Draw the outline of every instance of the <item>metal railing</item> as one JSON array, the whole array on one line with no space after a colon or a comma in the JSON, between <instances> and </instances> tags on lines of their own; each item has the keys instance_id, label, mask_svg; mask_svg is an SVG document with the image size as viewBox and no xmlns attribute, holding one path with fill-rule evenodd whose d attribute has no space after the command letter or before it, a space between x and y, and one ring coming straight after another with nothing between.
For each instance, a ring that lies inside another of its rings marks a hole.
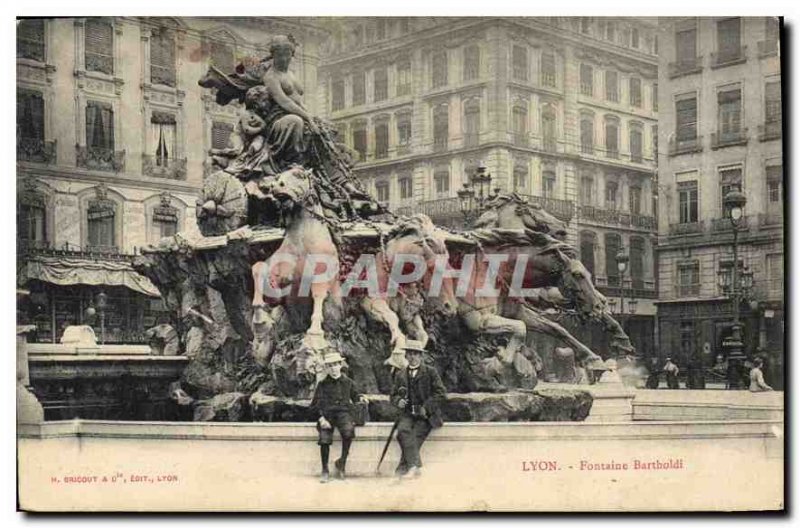
<instances>
[{"instance_id":1,"label":"metal railing","mask_svg":"<svg viewBox=\"0 0 800 528\"><path fill-rule=\"evenodd\" d=\"M540 206L546 211L560 219L568 222L575 215L575 205L572 201L539 196L524 194L519 193L521 196L528 200L529 202Z\"/></svg>"},{"instance_id":2,"label":"metal railing","mask_svg":"<svg viewBox=\"0 0 800 528\"><path fill-rule=\"evenodd\" d=\"M155 156L143 154L142 173L147 176L151 177L178 180L185 180L187 175L187 159L159 158Z\"/></svg>"},{"instance_id":3,"label":"metal railing","mask_svg":"<svg viewBox=\"0 0 800 528\"><path fill-rule=\"evenodd\" d=\"M743 145L747 143L748 139L747 135L748 129L745 127L738 130L721 133L715 132L711 134L711 148L716 149L729 146Z\"/></svg>"},{"instance_id":4,"label":"metal railing","mask_svg":"<svg viewBox=\"0 0 800 528\"><path fill-rule=\"evenodd\" d=\"M770 121L760 125L758 125L758 137L760 141L766 141L782 138L782 121L778 120L776 121Z\"/></svg>"},{"instance_id":5,"label":"metal railing","mask_svg":"<svg viewBox=\"0 0 800 528\"><path fill-rule=\"evenodd\" d=\"M79 246L67 243L57 247L42 241L28 241L18 240L17 244L18 250L18 258L27 258L35 256L49 256L95 260L104 260L125 261L130 262L137 256L134 254L123 253L118 246L96 245Z\"/></svg>"},{"instance_id":6,"label":"metal railing","mask_svg":"<svg viewBox=\"0 0 800 528\"><path fill-rule=\"evenodd\" d=\"M17 160L22 161L39 162L48 164L52 164L56 162L56 141L46 141L42 139L32 138L24 138L22 137L17 139Z\"/></svg>"},{"instance_id":7,"label":"metal railing","mask_svg":"<svg viewBox=\"0 0 800 528\"><path fill-rule=\"evenodd\" d=\"M673 156L690 153L700 152L703 150L702 141L702 136L698 134L695 138L678 140L677 138L673 137L670 138L668 147L669 155Z\"/></svg>"},{"instance_id":8,"label":"metal railing","mask_svg":"<svg viewBox=\"0 0 800 528\"><path fill-rule=\"evenodd\" d=\"M673 236L701 233L703 232L703 226L702 222L690 222L671 224L669 226L669 234Z\"/></svg>"},{"instance_id":9,"label":"metal railing","mask_svg":"<svg viewBox=\"0 0 800 528\"><path fill-rule=\"evenodd\" d=\"M759 226L763 227L768 226L784 226L784 217L781 211L777 213L762 213L758 215L758 222Z\"/></svg>"},{"instance_id":10,"label":"metal railing","mask_svg":"<svg viewBox=\"0 0 800 528\"><path fill-rule=\"evenodd\" d=\"M711 53L711 68L717 68L737 64L746 60L746 54L747 46L745 45L721 52L715 52Z\"/></svg>"},{"instance_id":11,"label":"metal railing","mask_svg":"<svg viewBox=\"0 0 800 528\"><path fill-rule=\"evenodd\" d=\"M600 208L589 205L583 205L579 207L579 218L597 223L620 226L628 226L654 230L656 227L656 219L652 216L637 214L633 214L617 210Z\"/></svg>"},{"instance_id":12,"label":"metal railing","mask_svg":"<svg viewBox=\"0 0 800 528\"><path fill-rule=\"evenodd\" d=\"M92 170L123 172L125 165L125 150L120 151L116 151L112 149L88 146L76 145L76 166Z\"/></svg>"}]
</instances>

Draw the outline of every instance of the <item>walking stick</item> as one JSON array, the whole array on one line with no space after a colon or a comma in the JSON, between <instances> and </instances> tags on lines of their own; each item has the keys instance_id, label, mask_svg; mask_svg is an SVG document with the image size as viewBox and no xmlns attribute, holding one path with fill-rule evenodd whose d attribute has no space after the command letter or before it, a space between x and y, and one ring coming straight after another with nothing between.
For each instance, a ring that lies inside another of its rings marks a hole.
<instances>
[{"instance_id":1,"label":"walking stick","mask_svg":"<svg viewBox=\"0 0 800 528\"><path fill-rule=\"evenodd\" d=\"M396 420L393 425L389 435L386 441L380 458L376 470L376 475L380 475L380 467L385 457L394 435L398 427L401 417ZM400 398L405 398L407 391L405 387L401 387L399 391Z\"/></svg>"}]
</instances>

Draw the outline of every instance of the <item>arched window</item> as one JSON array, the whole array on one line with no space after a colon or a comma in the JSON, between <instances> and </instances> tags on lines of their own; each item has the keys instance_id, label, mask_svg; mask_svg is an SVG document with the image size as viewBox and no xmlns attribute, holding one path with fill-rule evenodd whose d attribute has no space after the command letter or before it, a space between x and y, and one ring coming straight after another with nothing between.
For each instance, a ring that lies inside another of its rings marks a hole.
<instances>
[{"instance_id":1,"label":"arched window","mask_svg":"<svg viewBox=\"0 0 800 528\"><path fill-rule=\"evenodd\" d=\"M638 236L630 237L630 273L633 289L643 289L644 285L644 239Z\"/></svg>"},{"instance_id":2,"label":"arched window","mask_svg":"<svg viewBox=\"0 0 800 528\"><path fill-rule=\"evenodd\" d=\"M596 234L591 231L583 231L580 235L580 259L584 266L592 276L592 280L594 281L595 269L595 262Z\"/></svg>"},{"instance_id":3,"label":"arched window","mask_svg":"<svg viewBox=\"0 0 800 528\"><path fill-rule=\"evenodd\" d=\"M479 78L480 56L480 48L476 45L468 45L464 50L464 69L463 76L465 81L475 80Z\"/></svg>"},{"instance_id":4,"label":"arched window","mask_svg":"<svg viewBox=\"0 0 800 528\"><path fill-rule=\"evenodd\" d=\"M551 105L545 105L542 111L542 127L543 149L549 152L556 152L557 148L556 137L556 122L555 111Z\"/></svg>"},{"instance_id":5,"label":"arched window","mask_svg":"<svg viewBox=\"0 0 800 528\"><path fill-rule=\"evenodd\" d=\"M433 135L434 151L442 151L447 150L449 133L449 106L446 104L440 104L435 107L433 111Z\"/></svg>"},{"instance_id":6,"label":"arched window","mask_svg":"<svg viewBox=\"0 0 800 528\"><path fill-rule=\"evenodd\" d=\"M432 82L431 84L432 88L442 87L448 85L448 72L447 55L446 51L440 51L433 54L431 61L431 78Z\"/></svg>"},{"instance_id":7,"label":"arched window","mask_svg":"<svg viewBox=\"0 0 800 528\"><path fill-rule=\"evenodd\" d=\"M606 117L605 122L605 136L606 156L610 158L619 158L619 123L617 118L613 117Z\"/></svg>"},{"instance_id":8,"label":"arched window","mask_svg":"<svg viewBox=\"0 0 800 528\"><path fill-rule=\"evenodd\" d=\"M541 56L541 84L546 87L556 87L556 66L554 53L550 52L543 52Z\"/></svg>"},{"instance_id":9,"label":"arched window","mask_svg":"<svg viewBox=\"0 0 800 528\"><path fill-rule=\"evenodd\" d=\"M616 256L621 247L621 238L619 234L613 233L605 233L605 255L607 282L609 286L616 287L620 287L620 278L619 271L617 267Z\"/></svg>"},{"instance_id":10,"label":"arched window","mask_svg":"<svg viewBox=\"0 0 800 528\"><path fill-rule=\"evenodd\" d=\"M117 207L115 202L105 197L100 190L96 199L89 200L87 211L87 243L89 251L117 251L116 226Z\"/></svg>"},{"instance_id":11,"label":"arched window","mask_svg":"<svg viewBox=\"0 0 800 528\"><path fill-rule=\"evenodd\" d=\"M641 163L643 159L643 136L641 123L629 123L629 142L631 161Z\"/></svg>"},{"instance_id":12,"label":"arched window","mask_svg":"<svg viewBox=\"0 0 800 528\"><path fill-rule=\"evenodd\" d=\"M45 195L32 188L24 190L17 195L17 236L18 242L21 248L28 247L43 247L47 245L47 238L46 215L47 207Z\"/></svg>"},{"instance_id":13,"label":"arched window","mask_svg":"<svg viewBox=\"0 0 800 528\"><path fill-rule=\"evenodd\" d=\"M526 106L520 103L514 105L512 112L512 131L514 144L520 146L528 146L528 111Z\"/></svg>"},{"instance_id":14,"label":"arched window","mask_svg":"<svg viewBox=\"0 0 800 528\"><path fill-rule=\"evenodd\" d=\"M388 98L388 75L386 67L382 66L374 70L374 101L377 102L382 101Z\"/></svg>"},{"instance_id":15,"label":"arched window","mask_svg":"<svg viewBox=\"0 0 800 528\"><path fill-rule=\"evenodd\" d=\"M363 121L356 121L352 127L352 141L353 149L358 152L360 161L365 161L367 152L367 140L366 123Z\"/></svg>"},{"instance_id":16,"label":"arched window","mask_svg":"<svg viewBox=\"0 0 800 528\"><path fill-rule=\"evenodd\" d=\"M450 177L449 166L445 165L440 165L435 168L434 173L434 182L435 192L437 197L444 197L450 194Z\"/></svg>"},{"instance_id":17,"label":"arched window","mask_svg":"<svg viewBox=\"0 0 800 528\"><path fill-rule=\"evenodd\" d=\"M581 114L580 131L581 152L585 154L593 154L594 150L594 117L590 114Z\"/></svg>"},{"instance_id":18,"label":"arched window","mask_svg":"<svg viewBox=\"0 0 800 528\"><path fill-rule=\"evenodd\" d=\"M593 93L593 69L590 65L586 64L580 64L580 86L581 94L592 97Z\"/></svg>"},{"instance_id":19,"label":"arched window","mask_svg":"<svg viewBox=\"0 0 800 528\"><path fill-rule=\"evenodd\" d=\"M528 191L528 179L529 181L528 165L526 161L522 160L514 160L513 177L513 181L514 191Z\"/></svg>"},{"instance_id":20,"label":"arched window","mask_svg":"<svg viewBox=\"0 0 800 528\"><path fill-rule=\"evenodd\" d=\"M556 188L556 173L554 167L550 165L545 165L542 170L542 196L545 198L555 198Z\"/></svg>"},{"instance_id":21,"label":"arched window","mask_svg":"<svg viewBox=\"0 0 800 528\"><path fill-rule=\"evenodd\" d=\"M375 140L375 159L383 159L388 157L389 145L389 126L388 117L384 117L377 120L374 128Z\"/></svg>"}]
</instances>

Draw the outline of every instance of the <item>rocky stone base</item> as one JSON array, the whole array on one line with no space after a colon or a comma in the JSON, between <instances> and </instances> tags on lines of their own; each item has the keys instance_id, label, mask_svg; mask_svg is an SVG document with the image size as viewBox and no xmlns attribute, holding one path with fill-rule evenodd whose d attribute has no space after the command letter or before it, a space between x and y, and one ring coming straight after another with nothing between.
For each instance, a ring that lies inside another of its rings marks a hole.
<instances>
[{"instance_id":1,"label":"rocky stone base","mask_svg":"<svg viewBox=\"0 0 800 528\"><path fill-rule=\"evenodd\" d=\"M499 394L489 393L448 394L446 403L442 407L444 421L464 422L551 421L584 421L592 408L593 397L588 391L546 388L541 390L516 391ZM309 410L310 400L295 400L265 395L257 392L250 397L249 402L253 421L274 422L306 422L315 420L316 416ZM369 405L369 420L375 422L392 422L398 417L398 410L390 404L388 395L368 395ZM226 421L223 419L213 418L217 421Z\"/></svg>"}]
</instances>

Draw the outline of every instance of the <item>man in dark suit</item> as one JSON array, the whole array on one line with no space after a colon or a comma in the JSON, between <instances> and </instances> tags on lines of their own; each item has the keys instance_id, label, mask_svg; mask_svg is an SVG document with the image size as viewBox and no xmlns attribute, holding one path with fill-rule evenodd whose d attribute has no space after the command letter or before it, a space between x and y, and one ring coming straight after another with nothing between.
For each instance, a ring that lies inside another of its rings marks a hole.
<instances>
[{"instance_id":1,"label":"man in dark suit","mask_svg":"<svg viewBox=\"0 0 800 528\"><path fill-rule=\"evenodd\" d=\"M395 472L399 478L410 473L414 476L419 476L421 472L420 448L432 430L443 425L440 408L445 398L446 390L436 369L423 364L422 360L424 351L420 342L409 340L404 347L409 365L405 370L397 373L391 396L392 403L403 410L397 426L397 438L402 451L401 460Z\"/></svg>"}]
</instances>

